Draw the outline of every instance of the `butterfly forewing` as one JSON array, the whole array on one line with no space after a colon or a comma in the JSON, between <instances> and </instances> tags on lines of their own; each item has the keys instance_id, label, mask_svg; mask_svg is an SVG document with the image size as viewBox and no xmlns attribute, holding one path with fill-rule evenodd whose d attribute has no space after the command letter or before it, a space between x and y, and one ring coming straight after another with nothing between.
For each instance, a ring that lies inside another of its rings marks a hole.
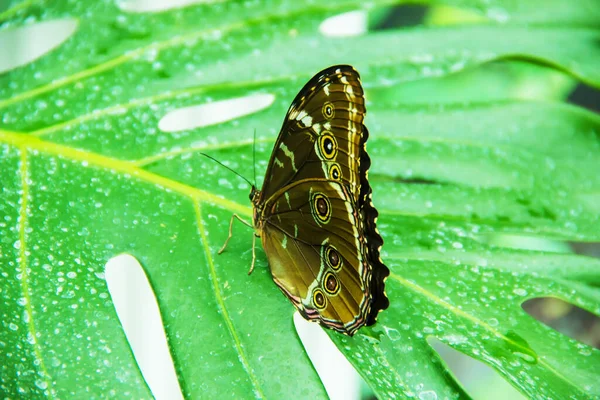
<instances>
[{"instance_id":1,"label":"butterfly forewing","mask_svg":"<svg viewBox=\"0 0 600 400\"><path fill-rule=\"evenodd\" d=\"M343 182L349 184L352 192L355 197L360 190L360 160L359 153L362 147L363 122L365 113L363 90L361 86L358 73L350 66L334 66L323 71L310 80L296 97L292 103L284 121L279 137L275 145L263 185L262 197L265 201L275 192L293 181L309 178L326 178Z\"/></svg>"}]
</instances>

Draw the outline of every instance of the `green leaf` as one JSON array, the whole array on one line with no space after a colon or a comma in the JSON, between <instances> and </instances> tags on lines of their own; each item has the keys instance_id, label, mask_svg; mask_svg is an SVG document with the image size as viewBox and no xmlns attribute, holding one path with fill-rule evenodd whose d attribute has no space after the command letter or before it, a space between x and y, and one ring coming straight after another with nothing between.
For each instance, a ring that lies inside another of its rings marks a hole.
<instances>
[{"instance_id":1,"label":"green leaf","mask_svg":"<svg viewBox=\"0 0 600 400\"><path fill-rule=\"evenodd\" d=\"M327 395L293 328L292 307L272 282L263 251L257 252L257 270L248 278L252 231L239 225L224 255L216 255L226 236L231 213L251 217L248 185L198 153L205 152L246 175L253 169L253 129L257 129L256 154L258 171L264 170L288 104L307 78L332 63L352 63L359 69L368 95L372 195L381 215L377 223L385 242L381 255L393 273L385 284L391 304L373 328L362 328L354 338L327 332L380 398L427 396L469 398L427 341L433 337L489 365L525 395L538 398L599 397L598 371L600 352L548 328L522 312L521 303L532 297L555 296L599 315L600 262L579 255L499 248L491 238L506 233L567 240L600 241L600 117L560 101L576 79L600 87L599 4L591 0L584 2L443 1L429 2L480 15L479 21L372 32L356 37L326 37L318 31L323 19L363 7L362 2L347 0L316 4L308 1L216 2L150 13L125 12L109 0L88 3L16 1L0 12L1 34L19 35L26 25L39 21L70 21L78 30L51 52L0 76L0 275L4 282L0 288L0 391L10 397L151 397L120 326L104 279L105 262L123 252L139 259L156 295L181 387L186 398L212 398L228 392L233 397L322 398ZM188 106L253 95L271 96L273 104L234 120L173 132L159 129L159 121L171 111ZM372 6L390 6L401 2L375 1Z\"/></svg>"}]
</instances>

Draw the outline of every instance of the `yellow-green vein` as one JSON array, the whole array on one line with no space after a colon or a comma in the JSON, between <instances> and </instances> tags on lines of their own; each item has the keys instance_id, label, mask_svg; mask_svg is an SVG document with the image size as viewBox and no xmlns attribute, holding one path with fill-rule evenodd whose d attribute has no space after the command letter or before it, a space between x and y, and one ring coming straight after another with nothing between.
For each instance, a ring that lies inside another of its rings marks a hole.
<instances>
[{"instance_id":1,"label":"yellow-green vein","mask_svg":"<svg viewBox=\"0 0 600 400\"><path fill-rule=\"evenodd\" d=\"M93 120L106 115L120 115L133 108L139 106L149 106L159 101L176 97L184 91L168 91L160 94L139 99L133 100L125 104L120 104L91 112L66 121L29 132L30 135L35 136L40 136L47 135L53 132L61 130L91 120ZM195 94L200 93L205 90L202 88L195 90L188 90L185 94Z\"/></svg>"},{"instance_id":2,"label":"yellow-green vein","mask_svg":"<svg viewBox=\"0 0 600 400\"><path fill-rule=\"evenodd\" d=\"M148 51L154 50L158 51L179 45L204 36L209 38L216 33L223 34L244 27L245 23L235 23L221 29L213 29L194 31L186 34L173 37L167 40L155 42L131 51L88 69L63 78L55 80L47 84L14 96L6 100L0 101L0 109L21 101L50 91L71 83L83 80L98 73L106 71L116 67L128 61L141 56Z\"/></svg>"},{"instance_id":3,"label":"yellow-green vein","mask_svg":"<svg viewBox=\"0 0 600 400\"><path fill-rule=\"evenodd\" d=\"M31 5L37 2L39 2L39 0L25 0L18 4L16 4L12 7L7 9L0 13L0 21L4 21L7 20L17 13L21 10L28 8Z\"/></svg>"},{"instance_id":4,"label":"yellow-green vein","mask_svg":"<svg viewBox=\"0 0 600 400\"><path fill-rule=\"evenodd\" d=\"M199 146L194 148L183 148L178 150L161 153L133 161L131 162L137 166L146 166L163 159L180 155L201 152L199 151L217 150L240 147L242 146L251 145L254 143L272 143L275 141L271 138L262 138L255 141L251 139L238 141L219 143L221 144L211 144L203 146Z\"/></svg>"},{"instance_id":5,"label":"yellow-green vein","mask_svg":"<svg viewBox=\"0 0 600 400\"><path fill-rule=\"evenodd\" d=\"M80 81L95 74L109 70L118 66L128 61L141 56L147 51L156 50L158 51L179 45L204 37L214 40L215 35L221 37L233 31L242 29L252 25L257 25L270 19L287 18L293 18L294 15L299 15L310 12L321 11L328 11L343 12L351 7L335 7L323 2L323 5L317 4L310 8L303 7L292 12L286 11L279 14L274 14L252 18L221 27L210 29L190 32L161 41L156 41L148 45L135 49L90 68L60 79L57 79L47 84L14 96L10 98L0 101L0 109L19 102L53 90L74 82ZM377 2L381 5L397 3L397 0L384 0Z\"/></svg>"},{"instance_id":6,"label":"yellow-green vein","mask_svg":"<svg viewBox=\"0 0 600 400\"><path fill-rule=\"evenodd\" d=\"M265 396L257 379L250 365L241 343L240 339L227 310L218 282L217 274L215 268L208 243L207 237L202 219L200 202L194 201L194 205L197 223L209 269L214 292L218 305L226 325L233 340L240 359L244 367L255 390L255 394L265 399Z\"/></svg>"},{"instance_id":7,"label":"yellow-green vein","mask_svg":"<svg viewBox=\"0 0 600 400\"><path fill-rule=\"evenodd\" d=\"M474 316L456 307L431 293L422 287L394 273L390 273L390 278L395 280L404 286L426 297L433 302L438 305L465 319L469 320L477 326L481 327L488 331L495 336L517 348L523 349L523 353L528 353L529 349L524 348L520 343L518 343L499 332L490 325ZM570 385L574 389L579 387L545 361L542 357L538 357L538 363L554 373L559 378Z\"/></svg>"},{"instance_id":8,"label":"yellow-green vein","mask_svg":"<svg viewBox=\"0 0 600 400\"><path fill-rule=\"evenodd\" d=\"M107 115L120 115L136 107L145 106L156 105L157 102L185 96L186 98L207 92L237 89L243 90L262 89L266 86L289 80L290 76L283 76L263 80L245 81L201 86L197 87L166 91L155 95L132 100L124 104L119 104L102 109L98 109L88 113L80 115L75 118L29 132L32 136L43 136L90 120L94 120Z\"/></svg>"},{"instance_id":9,"label":"yellow-green vein","mask_svg":"<svg viewBox=\"0 0 600 400\"><path fill-rule=\"evenodd\" d=\"M251 209L236 202L223 198L217 196L213 194L161 176L137 167L130 162L100 155L96 153L76 149L50 142L26 135L8 132L0 130L0 142L11 144L21 148L34 149L43 153L61 156L76 161L83 161L90 165L127 174L142 181L167 189L193 199L209 202L234 212L249 216L251 215Z\"/></svg>"},{"instance_id":10,"label":"yellow-green vein","mask_svg":"<svg viewBox=\"0 0 600 400\"><path fill-rule=\"evenodd\" d=\"M29 192L27 156L27 149L20 148L21 152L19 174L20 172L22 192L18 226L19 226L19 265L21 272L21 283L23 295L25 302L25 309L28 316L28 330L33 342L33 349L47 387L47 395L53 399L52 390L52 381L47 371L39 344L33 311L32 300L30 295L27 253L27 241L26 232L28 220L27 214L28 210Z\"/></svg>"}]
</instances>

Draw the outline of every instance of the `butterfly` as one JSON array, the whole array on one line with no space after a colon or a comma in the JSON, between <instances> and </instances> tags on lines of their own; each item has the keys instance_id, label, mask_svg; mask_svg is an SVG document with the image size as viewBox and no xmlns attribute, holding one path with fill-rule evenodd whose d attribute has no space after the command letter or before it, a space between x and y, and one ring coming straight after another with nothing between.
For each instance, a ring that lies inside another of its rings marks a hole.
<instances>
[{"instance_id":1,"label":"butterfly","mask_svg":"<svg viewBox=\"0 0 600 400\"><path fill-rule=\"evenodd\" d=\"M390 305L384 291L384 281L390 272L379 257L383 241L376 227L378 213L372 203L367 173L371 162L365 148L369 133L363 123L366 110L363 90L358 72L349 65L336 65L319 72L303 87L291 104L276 142L268 165L262 189L252 186L250 197L253 207L253 224L248 223L235 214L231 218L228 238L219 253L224 250L232 234L232 225L235 218L254 228L252 272L255 260L255 237L260 237L267 257L273 280L304 318L351 336L362 326L374 324L378 313Z\"/></svg>"}]
</instances>

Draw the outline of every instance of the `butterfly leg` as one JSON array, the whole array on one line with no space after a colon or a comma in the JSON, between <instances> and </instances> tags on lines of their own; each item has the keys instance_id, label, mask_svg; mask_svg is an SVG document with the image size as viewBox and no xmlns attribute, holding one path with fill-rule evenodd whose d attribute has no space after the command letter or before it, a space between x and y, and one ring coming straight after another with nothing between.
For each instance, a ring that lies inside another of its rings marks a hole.
<instances>
[{"instance_id":1,"label":"butterfly leg","mask_svg":"<svg viewBox=\"0 0 600 400\"><path fill-rule=\"evenodd\" d=\"M255 265L255 260L256 258L255 253L256 237L258 236L254 235L253 236L252 255L252 261L250 270L248 271L248 275L249 275L253 272Z\"/></svg>"},{"instance_id":2,"label":"butterfly leg","mask_svg":"<svg viewBox=\"0 0 600 400\"><path fill-rule=\"evenodd\" d=\"M224 244L220 250L219 249L218 254L221 254L225 249L226 248L229 241L232 236L232 228L234 220L234 218L238 219L239 221L252 228L253 228L253 225L240 217L236 214L233 214L230 221L229 227L229 231L228 236Z\"/></svg>"}]
</instances>

